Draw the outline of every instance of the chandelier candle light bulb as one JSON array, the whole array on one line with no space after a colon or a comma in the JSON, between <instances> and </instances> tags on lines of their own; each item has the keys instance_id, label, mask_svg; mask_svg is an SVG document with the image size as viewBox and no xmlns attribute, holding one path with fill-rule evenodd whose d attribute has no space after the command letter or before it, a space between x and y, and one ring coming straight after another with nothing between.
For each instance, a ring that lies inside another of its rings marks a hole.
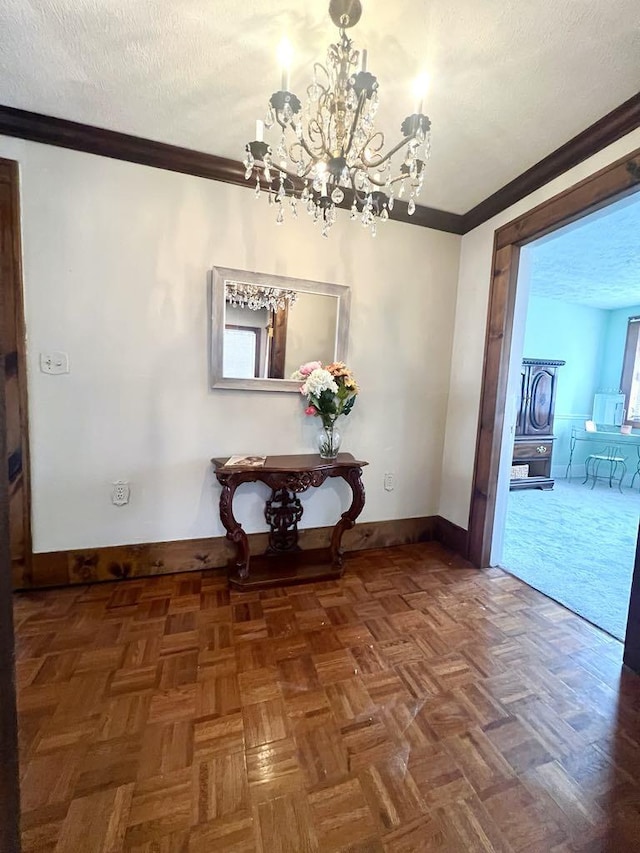
<instances>
[{"instance_id":1,"label":"chandelier candle light bulb","mask_svg":"<svg viewBox=\"0 0 640 853\"><path fill-rule=\"evenodd\" d=\"M428 90L430 79L428 74L423 73L414 81L414 94L416 98L416 105L415 114L422 114L424 98L425 98Z\"/></svg>"},{"instance_id":2,"label":"chandelier candle light bulb","mask_svg":"<svg viewBox=\"0 0 640 853\"><path fill-rule=\"evenodd\" d=\"M290 85L290 70L293 54L293 50L291 44L287 38L283 37L278 48L278 57L281 68L281 90L288 93Z\"/></svg>"},{"instance_id":3,"label":"chandelier candle light bulb","mask_svg":"<svg viewBox=\"0 0 640 853\"><path fill-rule=\"evenodd\" d=\"M410 200L408 214L413 215L424 182L425 164L430 155L430 120L422 111L429 77L421 75L415 86L416 110L401 121L401 139L386 152L383 134L375 129L374 119L378 106L379 86L377 78L369 71L367 50L356 50L346 31L358 23L362 10L360 0L331 0L329 13L339 32L339 40L328 47L326 65L314 62L310 83L303 92L306 97L304 107L301 98L290 90L291 44L284 38L279 45L278 54L281 70L281 89L270 96L265 124L256 123L256 139L246 145L245 176L255 182L257 195L265 189L271 204L276 195L278 223L284 220L284 201L288 198L295 217L295 199L299 197L326 237L336 218L336 206L351 208L351 220L360 221L375 237L377 221L388 221L395 197L402 197L406 187ZM268 130L277 123L279 136L274 151L264 139L264 129ZM392 158L397 154L400 161L399 173L393 175Z\"/></svg>"}]
</instances>

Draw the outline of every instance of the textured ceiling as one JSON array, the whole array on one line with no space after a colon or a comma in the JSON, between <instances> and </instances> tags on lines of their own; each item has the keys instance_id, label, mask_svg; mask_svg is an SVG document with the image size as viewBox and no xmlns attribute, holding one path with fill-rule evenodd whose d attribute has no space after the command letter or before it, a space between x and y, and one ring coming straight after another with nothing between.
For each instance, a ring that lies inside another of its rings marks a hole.
<instances>
[{"instance_id":1,"label":"textured ceiling","mask_svg":"<svg viewBox=\"0 0 640 853\"><path fill-rule=\"evenodd\" d=\"M411 80L423 69L429 70L433 82L425 107L433 122L433 154L421 203L462 214L640 89L640 37L638 0L392 0L363 0L363 20L351 31L358 47L369 48L369 69L378 76L382 90L378 124L391 140L412 105ZM274 50L285 32L296 49L292 73L292 89L306 88L311 61L324 58L326 47L337 33L328 16L328 0L242 0L2 0L0 7L0 103L238 159L271 92L279 86Z\"/></svg>"},{"instance_id":2,"label":"textured ceiling","mask_svg":"<svg viewBox=\"0 0 640 853\"><path fill-rule=\"evenodd\" d=\"M640 192L557 231L529 247L531 266L531 294L604 309L612 309L640 305Z\"/></svg>"}]
</instances>

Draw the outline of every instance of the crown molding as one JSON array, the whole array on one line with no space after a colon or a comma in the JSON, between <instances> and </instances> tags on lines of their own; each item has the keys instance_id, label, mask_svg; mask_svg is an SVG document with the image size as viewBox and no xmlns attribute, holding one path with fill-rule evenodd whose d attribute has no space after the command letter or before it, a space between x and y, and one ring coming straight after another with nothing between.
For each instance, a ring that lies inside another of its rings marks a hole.
<instances>
[{"instance_id":1,"label":"crown molding","mask_svg":"<svg viewBox=\"0 0 640 853\"><path fill-rule=\"evenodd\" d=\"M463 234L467 233L485 222L604 148L640 126L640 92L620 105L477 205L462 216Z\"/></svg>"},{"instance_id":2,"label":"crown molding","mask_svg":"<svg viewBox=\"0 0 640 853\"><path fill-rule=\"evenodd\" d=\"M63 119L0 105L0 135L13 137L195 176L252 189L254 185L245 180L245 166L239 161ZM413 216L408 215L406 202L396 200L391 218L397 221L456 234L462 234L462 215L418 205ZM346 198L341 206L348 205Z\"/></svg>"},{"instance_id":3,"label":"crown molding","mask_svg":"<svg viewBox=\"0 0 640 853\"><path fill-rule=\"evenodd\" d=\"M0 134L191 175L253 189L245 179L243 164L239 161L72 121L0 105ZM613 110L466 213L459 214L419 205L412 217L407 214L407 202L395 201L392 220L455 234L464 235L602 149L640 126L640 92Z\"/></svg>"},{"instance_id":4,"label":"crown molding","mask_svg":"<svg viewBox=\"0 0 640 853\"><path fill-rule=\"evenodd\" d=\"M238 161L159 142L135 136L19 109L0 105L0 134L78 151L229 183L245 185L243 165Z\"/></svg>"}]
</instances>

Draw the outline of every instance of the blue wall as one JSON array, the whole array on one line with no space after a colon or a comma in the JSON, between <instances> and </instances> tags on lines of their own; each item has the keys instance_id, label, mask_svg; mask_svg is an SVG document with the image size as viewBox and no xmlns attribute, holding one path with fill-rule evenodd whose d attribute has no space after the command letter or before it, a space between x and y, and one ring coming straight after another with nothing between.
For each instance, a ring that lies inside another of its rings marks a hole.
<instances>
[{"instance_id":1,"label":"blue wall","mask_svg":"<svg viewBox=\"0 0 640 853\"><path fill-rule=\"evenodd\" d=\"M583 427L584 420L591 417L594 394L601 384L601 367L609 322L609 315L614 312L532 295L529 300L527 312L523 357L561 359L566 361L566 365L558 369L558 377L554 424L554 432L557 438L554 451L553 465L555 476L562 474L569 458L569 444L572 425ZM585 461L581 457L577 463Z\"/></svg>"}]
</instances>

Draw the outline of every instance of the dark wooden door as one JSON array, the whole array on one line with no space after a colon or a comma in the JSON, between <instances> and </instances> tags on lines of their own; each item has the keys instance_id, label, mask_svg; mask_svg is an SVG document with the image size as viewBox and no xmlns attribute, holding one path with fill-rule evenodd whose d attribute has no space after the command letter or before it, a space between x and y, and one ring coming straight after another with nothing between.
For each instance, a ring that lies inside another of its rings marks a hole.
<instances>
[{"instance_id":1,"label":"dark wooden door","mask_svg":"<svg viewBox=\"0 0 640 853\"><path fill-rule=\"evenodd\" d=\"M640 675L640 527L639 525L634 572L632 578L632 584L625 643L624 656L624 663Z\"/></svg>"},{"instance_id":2,"label":"dark wooden door","mask_svg":"<svg viewBox=\"0 0 640 853\"><path fill-rule=\"evenodd\" d=\"M542 365L529 365L529 376L527 394L527 404L525 412L525 423L523 434L528 435L548 435L552 433L553 427L553 416L555 385L555 368Z\"/></svg>"},{"instance_id":3,"label":"dark wooden door","mask_svg":"<svg viewBox=\"0 0 640 853\"><path fill-rule=\"evenodd\" d=\"M271 319L269 331L270 339L268 374L269 378L285 379L286 342L288 319L288 304L284 308L271 312Z\"/></svg>"},{"instance_id":4,"label":"dark wooden door","mask_svg":"<svg viewBox=\"0 0 640 853\"><path fill-rule=\"evenodd\" d=\"M524 435L526 419L526 413L528 398L528 390L529 365L522 365L521 369L519 391L519 397L515 433L517 435Z\"/></svg>"},{"instance_id":5,"label":"dark wooden door","mask_svg":"<svg viewBox=\"0 0 640 853\"><path fill-rule=\"evenodd\" d=\"M3 292L3 311L0 317L0 348L3 352L4 378L5 410L3 425L6 430L6 453L9 487L9 521L12 573L14 587L21 586L30 579L31 563L30 491L28 445L25 335L21 267L20 228L17 166L15 162L0 159L0 286Z\"/></svg>"},{"instance_id":6,"label":"dark wooden door","mask_svg":"<svg viewBox=\"0 0 640 853\"><path fill-rule=\"evenodd\" d=\"M0 380L0 474L0 850L4 853L19 853L19 794L17 732L15 694L14 643L12 613L12 584L9 539L9 491L7 457L7 424L5 404L5 382ZM7 299L6 265L0 256L0 317L6 317ZM0 217L0 232L3 236L0 248L4 251L6 244L7 221ZM5 362L5 353L0 339L0 365Z\"/></svg>"}]
</instances>

